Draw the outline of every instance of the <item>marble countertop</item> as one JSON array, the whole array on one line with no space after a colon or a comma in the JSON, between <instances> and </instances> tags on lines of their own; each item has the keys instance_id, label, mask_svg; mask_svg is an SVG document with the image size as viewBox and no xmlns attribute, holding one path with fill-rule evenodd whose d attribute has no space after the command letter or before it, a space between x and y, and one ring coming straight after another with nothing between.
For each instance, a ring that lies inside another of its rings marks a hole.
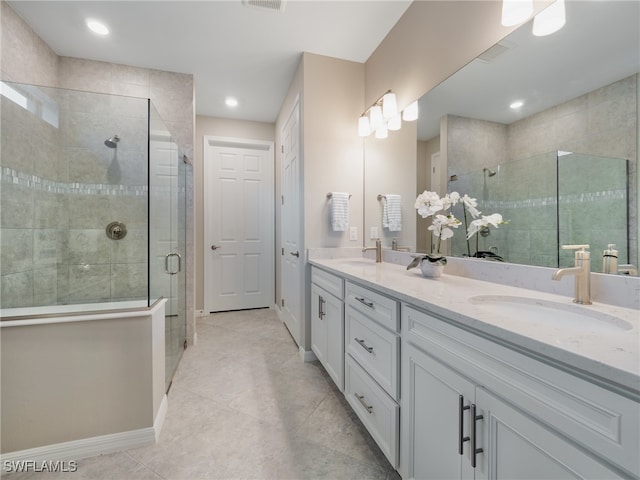
<instances>
[{"instance_id":1,"label":"marble countertop","mask_svg":"<svg viewBox=\"0 0 640 480\"><path fill-rule=\"evenodd\" d=\"M362 258L343 258L339 259L309 259L311 264L333 272L345 278L373 288L398 300L447 318L465 327L490 336L502 343L532 353L564 368L583 373L597 381L625 391L635 396L640 396L640 314L638 310L597 303L587 306L578 306L565 296L541 292L458 276L445 274L437 279L423 278L419 268L407 271L405 266L385 262L378 263ZM497 295L539 300L556 304L567 305L569 309L587 309L595 315L612 316L629 324L632 328L625 330L609 329L607 324L601 325L597 322L590 328L570 328L559 319L557 326L550 320L543 325L502 313L498 313L488 304L474 303L468 299L483 295Z\"/></svg>"}]
</instances>

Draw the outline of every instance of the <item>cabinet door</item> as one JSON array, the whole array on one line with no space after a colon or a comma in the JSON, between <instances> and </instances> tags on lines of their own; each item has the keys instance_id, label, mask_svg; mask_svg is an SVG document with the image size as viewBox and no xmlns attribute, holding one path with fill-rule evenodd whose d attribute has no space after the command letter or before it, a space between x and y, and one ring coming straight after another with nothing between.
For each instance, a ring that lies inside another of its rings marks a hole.
<instances>
[{"instance_id":1,"label":"cabinet door","mask_svg":"<svg viewBox=\"0 0 640 480\"><path fill-rule=\"evenodd\" d=\"M340 390L344 392L344 367L345 357L344 334L345 330L344 325L344 311L343 302L337 299L333 295L327 294L322 296L323 301L322 305L326 327L326 361L324 365L326 370L332 378Z\"/></svg>"},{"instance_id":2,"label":"cabinet door","mask_svg":"<svg viewBox=\"0 0 640 480\"><path fill-rule=\"evenodd\" d=\"M478 456L477 478L513 480L524 479L549 480L566 479L607 479L622 478L614 471L609 469L579 448L572 442L550 430L529 416L493 395L482 387L478 387L476 393L476 402L483 416L478 432L481 437L478 447L485 451Z\"/></svg>"},{"instance_id":3,"label":"cabinet door","mask_svg":"<svg viewBox=\"0 0 640 480\"><path fill-rule=\"evenodd\" d=\"M473 478L474 474L470 462L469 441L464 439L469 436L469 409L460 409L472 404L475 393L475 386L464 377L408 343L402 354L403 361L402 398L402 426L403 436L401 441L403 478L428 479L440 480L445 479Z\"/></svg>"},{"instance_id":4,"label":"cabinet door","mask_svg":"<svg viewBox=\"0 0 640 480\"><path fill-rule=\"evenodd\" d=\"M326 364L327 340L326 314L324 312L324 297L328 296L323 290L312 283L311 294L311 348L314 353L320 362L324 365Z\"/></svg>"}]
</instances>

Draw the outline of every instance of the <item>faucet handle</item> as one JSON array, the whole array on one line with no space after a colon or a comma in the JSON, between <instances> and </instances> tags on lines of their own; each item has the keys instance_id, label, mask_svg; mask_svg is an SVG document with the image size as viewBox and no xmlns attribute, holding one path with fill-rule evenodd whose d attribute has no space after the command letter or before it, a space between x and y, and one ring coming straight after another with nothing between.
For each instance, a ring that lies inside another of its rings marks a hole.
<instances>
[{"instance_id":1,"label":"faucet handle","mask_svg":"<svg viewBox=\"0 0 640 480\"><path fill-rule=\"evenodd\" d=\"M564 250L583 250L588 249L591 247L587 244L583 244L585 245L563 245L560 247Z\"/></svg>"}]
</instances>

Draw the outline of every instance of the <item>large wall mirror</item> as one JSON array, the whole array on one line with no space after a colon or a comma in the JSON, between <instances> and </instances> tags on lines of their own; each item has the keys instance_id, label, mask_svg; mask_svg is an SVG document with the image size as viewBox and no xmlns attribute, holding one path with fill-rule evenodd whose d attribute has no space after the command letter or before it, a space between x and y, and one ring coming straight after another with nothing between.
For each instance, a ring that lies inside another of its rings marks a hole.
<instances>
[{"instance_id":1,"label":"large wall mirror","mask_svg":"<svg viewBox=\"0 0 640 480\"><path fill-rule=\"evenodd\" d=\"M403 232L388 232L381 226L383 245L390 247L390 237L413 251L430 252L431 239L427 221L418 217L413 206L416 193L427 189L442 194L454 191L476 198L483 214L499 213L510 223L484 231L468 244L461 226L447 246L447 254L458 256L473 255L476 251L491 252L508 262L553 267L570 265L574 254L560 249L561 244L590 244L593 271L600 271L599 257L609 244L616 244L620 264L638 264L638 106L640 59L640 3L623 1L566 1L567 22L563 29L547 37L533 37L531 20L522 26L420 99L420 116L417 127L416 165L410 179L404 170L397 176L405 181L401 187L393 171L403 168L402 157L411 155L406 146L394 151L394 144L402 144L399 138L365 140L365 228L374 225L382 210L376 194L392 190L403 191ZM509 108L514 101L524 102L519 108ZM381 173L382 156L389 166ZM370 156L375 167L369 168ZM462 219L462 212L453 212Z\"/></svg>"}]
</instances>

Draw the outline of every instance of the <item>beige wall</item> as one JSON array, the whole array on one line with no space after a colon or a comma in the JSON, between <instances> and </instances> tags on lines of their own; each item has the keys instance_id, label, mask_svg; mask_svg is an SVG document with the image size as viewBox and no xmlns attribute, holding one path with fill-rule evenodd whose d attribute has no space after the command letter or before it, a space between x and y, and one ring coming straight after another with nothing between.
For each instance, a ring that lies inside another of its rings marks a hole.
<instances>
[{"instance_id":1,"label":"beige wall","mask_svg":"<svg viewBox=\"0 0 640 480\"><path fill-rule=\"evenodd\" d=\"M431 158L433 154L440 152L440 135L430 140L426 141L418 141L417 150L417 195L426 190L431 190ZM416 228L416 251L425 253L431 251L431 236L427 229L431 220L421 218L420 216L416 215L417 219Z\"/></svg>"},{"instance_id":2,"label":"beige wall","mask_svg":"<svg viewBox=\"0 0 640 480\"><path fill-rule=\"evenodd\" d=\"M2 453L13 452L107 435L153 428L164 394L164 306L160 305L151 313L140 316L22 326L3 327L1 333L1 373L3 386L1 390L1 441Z\"/></svg>"},{"instance_id":3,"label":"beige wall","mask_svg":"<svg viewBox=\"0 0 640 480\"><path fill-rule=\"evenodd\" d=\"M443 1L431 1L415 0L365 63L365 102L370 104L389 88L397 94L399 107L403 108L423 95L495 43L518 27L502 27L500 22L501 14L501 2L493 0ZM536 0L534 4L536 13L552 2L552 0Z\"/></svg>"},{"instance_id":4,"label":"beige wall","mask_svg":"<svg viewBox=\"0 0 640 480\"><path fill-rule=\"evenodd\" d=\"M365 139L365 164L364 168L365 176L365 243L369 246L373 246L373 241L370 237L371 227L377 227L383 247L390 248L394 237L398 240L398 245L402 247L408 247L415 252L416 240L416 215L414 207L416 195L416 181L417 161L416 122L404 122L400 131L390 131L387 139L376 139L373 135ZM402 230L398 232L389 230L382 227L382 221L383 201L377 199L377 195L400 194L402 199Z\"/></svg>"},{"instance_id":5,"label":"beige wall","mask_svg":"<svg viewBox=\"0 0 640 480\"><path fill-rule=\"evenodd\" d=\"M196 269L196 309L202 310L204 305L204 198L204 136L226 137L270 141L275 142L275 125L271 123L255 122L216 118L197 115L196 120L196 136L194 170L195 186L195 247Z\"/></svg>"},{"instance_id":6,"label":"beige wall","mask_svg":"<svg viewBox=\"0 0 640 480\"><path fill-rule=\"evenodd\" d=\"M357 134L357 120L363 109L364 64L307 53L304 53L280 111L276 124L276 199L281 197L281 132L296 102L300 104L301 153L303 184L303 250L316 247L345 247L362 245L363 223L363 141ZM349 223L358 229L358 239L354 241L349 240L349 232L332 232L330 225L328 193L333 191L343 191L351 193ZM276 201L276 245L281 246L281 205ZM276 258L276 299L279 306L281 297L281 284L280 261ZM310 332L303 320L301 331L302 346L306 350L310 350ZM302 305L302 320L306 318L308 298Z\"/></svg>"}]
</instances>

